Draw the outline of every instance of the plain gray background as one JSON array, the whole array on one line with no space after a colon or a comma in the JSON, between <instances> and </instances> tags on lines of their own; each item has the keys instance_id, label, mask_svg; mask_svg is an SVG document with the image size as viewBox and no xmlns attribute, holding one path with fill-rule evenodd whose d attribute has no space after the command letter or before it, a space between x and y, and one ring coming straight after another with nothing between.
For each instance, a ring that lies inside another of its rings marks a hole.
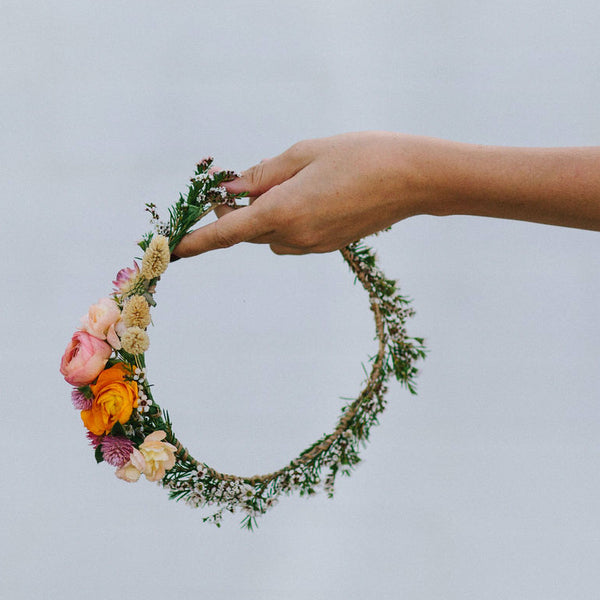
<instances>
[{"instance_id":1,"label":"plain gray background","mask_svg":"<svg viewBox=\"0 0 600 600\"><path fill-rule=\"evenodd\" d=\"M600 138L600 6L597 1L474 0L203 2L114 1L34 2L3 0L0 6L1 94L1 377L0 595L10 599L65 598L361 599L416 598L596 599L600 585L600 385L598 357L599 234L540 225L464 217L416 217L373 240L387 275L396 278L419 312L409 330L425 337L431 354L422 366L417 398L392 384L389 405L355 475L339 482L336 498L284 499L252 535L239 529L237 517L226 519L222 529L202 525L199 512L166 500L166 492L145 481L127 486L105 464L97 467L58 367L60 356L88 306L110 292L113 276L137 255L135 240L149 228L142 204L151 200L164 210L184 191L196 161L210 153L222 167L243 169L301 139L354 130L383 129L488 144L529 146L598 145ZM367 301L337 254L278 258L265 247L245 245L173 264L159 287L148 361L158 401L170 411L179 436L199 458L224 471L249 474L278 468L334 424L344 397L357 394L363 377L361 367L375 347Z\"/></svg>"}]
</instances>

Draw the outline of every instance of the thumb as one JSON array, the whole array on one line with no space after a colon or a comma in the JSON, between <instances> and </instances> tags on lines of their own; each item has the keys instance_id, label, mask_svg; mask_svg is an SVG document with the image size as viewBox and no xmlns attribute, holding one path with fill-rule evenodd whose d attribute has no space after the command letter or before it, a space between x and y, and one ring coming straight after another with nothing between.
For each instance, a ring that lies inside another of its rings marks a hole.
<instances>
[{"instance_id":1,"label":"thumb","mask_svg":"<svg viewBox=\"0 0 600 600\"><path fill-rule=\"evenodd\" d=\"M313 155L310 142L304 141L295 144L290 148L278 156L264 160L244 171L241 176L232 181L223 184L229 192L234 193L246 192L253 197L259 196L273 187L290 179L311 162Z\"/></svg>"},{"instance_id":2,"label":"thumb","mask_svg":"<svg viewBox=\"0 0 600 600\"><path fill-rule=\"evenodd\" d=\"M261 219L259 214L260 210L251 205L242 207L225 214L216 221L199 228L185 236L172 252L177 257L191 257L215 249L229 247L241 242L251 240L270 231L264 220Z\"/></svg>"}]
</instances>

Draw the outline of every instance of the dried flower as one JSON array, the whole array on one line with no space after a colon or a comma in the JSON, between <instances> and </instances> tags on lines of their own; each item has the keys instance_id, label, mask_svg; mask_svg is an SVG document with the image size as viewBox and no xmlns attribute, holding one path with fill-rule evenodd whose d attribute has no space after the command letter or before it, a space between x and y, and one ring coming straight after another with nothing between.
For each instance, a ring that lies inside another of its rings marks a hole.
<instances>
[{"instance_id":1,"label":"dried flower","mask_svg":"<svg viewBox=\"0 0 600 600\"><path fill-rule=\"evenodd\" d=\"M124 333L121 339L122 349L133 355L143 354L149 348L149 338L146 332L142 329L138 327L129 327Z\"/></svg>"},{"instance_id":2,"label":"dried flower","mask_svg":"<svg viewBox=\"0 0 600 600\"><path fill-rule=\"evenodd\" d=\"M149 304L143 296L135 295L128 300L125 305L122 312L122 318L126 327L137 327L144 329L149 325L151 321Z\"/></svg>"},{"instance_id":3,"label":"dried flower","mask_svg":"<svg viewBox=\"0 0 600 600\"><path fill-rule=\"evenodd\" d=\"M164 235L154 235L144 254L142 262L142 275L149 280L160 276L168 267L170 260L170 252L168 240Z\"/></svg>"},{"instance_id":4,"label":"dried flower","mask_svg":"<svg viewBox=\"0 0 600 600\"><path fill-rule=\"evenodd\" d=\"M104 437L101 443L104 460L109 464L116 467L122 467L129 461L133 450L133 444L128 438L121 436L110 436Z\"/></svg>"}]
</instances>

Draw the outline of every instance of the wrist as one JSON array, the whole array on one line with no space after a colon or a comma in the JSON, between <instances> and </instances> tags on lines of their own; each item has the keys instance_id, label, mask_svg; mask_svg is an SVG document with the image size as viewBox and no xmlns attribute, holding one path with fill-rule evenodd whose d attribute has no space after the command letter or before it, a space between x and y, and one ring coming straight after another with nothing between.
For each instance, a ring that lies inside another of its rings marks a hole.
<instances>
[{"instance_id":1,"label":"wrist","mask_svg":"<svg viewBox=\"0 0 600 600\"><path fill-rule=\"evenodd\" d=\"M396 147L390 167L393 178L397 185L395 192L400 218L416 215L425 215L442 216L457 214L466 209L465 197L459 193L461 175L459 171L459 154L465 152L467 145L430 137L393 134Z\"/></svg>"},{"instance_id":2,"label":"wrist","mask_svg":"<svg viewBox=\"0 0 600 600\"><path fill-rule=\"evenodd\" d=\"M468 215L519 220L587 229L600 230L600 147L564 148L532 148L468 144L421 136L398 134L384 134L378 140L380 166L384 165L384 181L389 182L384 192L387 201L383 207L391 223L415 215L424 214L436 216Z\"/></svg>"},{"instance_id":3,"label":"wrist","mask_svg":"<svg viewBox=\"0 0 600 600\"><path fill-rule=\"evenodd\" d=\"M414 163L419 183L420 213L435 216L466 215L491 216L502 216L498 214L499 206L522 201L519 178L527 177L527 173L518 173L526 159L522 149L455 142L436 138L420 137L415 140Z\"/></svg>"}]
</instances>

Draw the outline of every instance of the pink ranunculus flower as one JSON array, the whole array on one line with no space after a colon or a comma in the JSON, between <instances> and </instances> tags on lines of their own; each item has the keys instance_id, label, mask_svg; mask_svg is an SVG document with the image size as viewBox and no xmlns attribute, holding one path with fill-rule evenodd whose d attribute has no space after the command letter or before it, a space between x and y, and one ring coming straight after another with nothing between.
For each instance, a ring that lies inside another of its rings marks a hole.
<instances>
[{"instance_id":1,"label":"pink ranunculus flower","mask_svg":"<svg viewBox=\"0 0 600 600\"><path fill-rule=\"evenodd\" d=\"M139 450L134 448L131 454L130 459L127 463L117 469L115 473L116 476L121 479L128 482L134 482L138 481L145 467L145 459Z\"/></svg>"},{"instance_id":2,"label":"pink ranunculus flower","mask_svg":"<svg viewBox=\"0 0 600 600\"><path fill-rule=\"evenodd\" d=\"M73 336L61 360L60 372L68 383L77 387L86 385L94 381L104 368L112 352L112 348L107 343L84 331L76 331Z\"/></svg>"},{"instance_id":3,"label":"pink ranunculus flower","mask_svg":"<svg viewBox=\"0 0 600 600\"><path fill-rule=\"evenodd\" d=\"M81 329L102 340L106 340L111 346L117 350L121 348L120 340L117 333L120 329L124 330L124 326L121 322L121 312L118 305L113 298L105 297L90 307L87 315L81 318Z\"/></svg>"},{"instance_id":4,"label":"pink ranunculus flower","mask_svg":"<svg viewBox=\"0 0 600 600\"><path fill-rule=\"evenodd\" d=\"M134 268L124 268L119 271L113 283L115 294L123 294L130 291L132 283L138 278L140 271L139 265L134 261Z\"/></svg>"},{"instance_id":5,"label":"pink ranunculus flower","mask_svg":"<svg viewBox=\"0 0 600 600\"><path fill-rule=\"evenodd\" d=\"M173 467L175 463L175 453L177 448L170 443L162 441L166 436L166 432L161 430L157 430L147 436L139 449L145 461L143 472L147 480L152 481L159 481L165 476L165 472Z\"/></svg>"}]
</instances>

